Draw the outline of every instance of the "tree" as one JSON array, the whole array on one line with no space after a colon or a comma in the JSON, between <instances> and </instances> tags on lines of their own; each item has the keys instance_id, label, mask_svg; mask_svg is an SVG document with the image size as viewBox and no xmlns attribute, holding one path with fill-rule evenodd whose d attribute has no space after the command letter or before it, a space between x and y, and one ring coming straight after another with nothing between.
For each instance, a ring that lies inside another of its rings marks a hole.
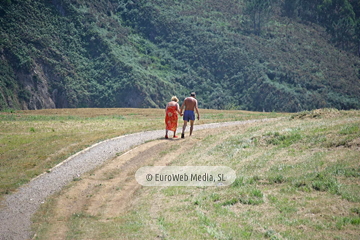
<instances>
[{"instance_id":1,"label":"tree","mask_svg":"<svg viewBox=\"0 0 360 240\"><path fill-rule=\"evenodd\" d=\"M333 41L340 44L343 48L347 47L349 43L352 39L355 33L356 23L355 14L352 6L348 0L323 0L322 4L318 5L319 13L319 18L322 24L326 27L327 31L332 35Z\"/></svg>"},{"instance_id":2,"label":"tree","mask_svg":"<svg viewBox=\"0 0 360 240\"><path fill-rule=\"evenodd\" d=\"M282 8L283 8L283 14L288 17L290 18L294 18L298 17L299 5L300 7L299 1L301 0L284 0Z\"/></svg>"},{"instance_id":3,"label":"tree","mask_svg":"<svg viewBox=\"0 0 360 240\"><path fill-rule=\"evenodd\" d=\"M272 0L246 0L246 4L245 11L250 17L253 27L254 32L257 36L261 34L261 29L263 25L263 21L265 21L268 17L271 10L272 2Z\"/></svg>"},{"instance_id":4,"label":"tree","mask_svg":"<svg viewBox=\"0 0 360 240\"><path fill-rule=\"evenodd\" d=\"M357 53L360 58L360 19L357 19L355 30L355 38L354 40L357 47Z\"/></svg>"}]
</instances>

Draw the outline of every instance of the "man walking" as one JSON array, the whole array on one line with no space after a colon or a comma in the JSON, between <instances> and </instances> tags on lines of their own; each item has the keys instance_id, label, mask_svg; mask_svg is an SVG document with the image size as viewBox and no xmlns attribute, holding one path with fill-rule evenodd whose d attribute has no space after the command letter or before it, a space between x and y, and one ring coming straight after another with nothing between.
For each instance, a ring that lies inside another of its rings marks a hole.
<instances>
[{"instance_id":1,"label":"man walking","mask_svg":"<svg viewBox=\"0 0 360 240\"><path fill-rule=\"evenodd\" d=\"M187 126L187 124L190 120L190 136L192 135L193 127L195 119L195 114L194 110L196 111L197 115L197 117L198 121L200 117L198 109L198 103L196 99L196 95L193 91L190 95L190 97L185 98L181 106L180 111L180 116L182 113L185 106L185 110L183 114L183 118L184 122L182 130L181 138L184 138L184 133Z\"/></svg>"}]
</instances>

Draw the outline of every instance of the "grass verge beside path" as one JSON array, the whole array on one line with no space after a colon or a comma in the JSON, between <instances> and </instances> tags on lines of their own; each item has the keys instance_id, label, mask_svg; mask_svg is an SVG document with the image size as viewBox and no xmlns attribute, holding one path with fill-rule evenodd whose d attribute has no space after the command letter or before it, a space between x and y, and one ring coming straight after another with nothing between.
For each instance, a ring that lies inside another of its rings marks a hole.
<instances>
[{"instance_id":1,"label":"grass verge beside path","mask_svg":"<svg viewBox=\"0 0 360 240\"><path fill-rule=\"evenodd\" d=\"M0 200L5 194L9 194L14 191L20 186L33 178L46 171L73 154L93 144L103 140L127 134L144 131L161 129L164 128L164 109L107 109L53 109L30 111L0 112ZM260 113L240 111L201 110L201 120L196 122L196 124L201 124L217 122L247 120L248 119L276 117L284 115L276 113ZM182 122L179 118L179 127Z\"/></svg>"},{"instance_id":2,"label":"grass verge beside path","mask_svg":"<svg viewBox=\"0 0 360 240\"><path fill-rule=\"evenodd\" d=\"M109 205L107 201L101 202L95 201L96 196L89 195L80 211L72 213L71 217L61 220L67 223L66 237L73 239L257 239L359 239L360 229L360 111L342 111L325 109L294 114L286 120L267 122L260 122L197 133L194 137L183 140L165 142L169 145L153 158L160 162L172 159L172 166L229 166L237 172L237 178L232 185L225 187L140 187L133 196L131 207L121 214L111 216L101 212L94 214L87 209L100 205L111 213L111 208L118 209L121 202L113 206ZM46 233L51 223L56 224L59 219L54 218L52 214L59 198L74 198L74 196L65 196L59 195L42 206L34 221L39 231L38 239L47 239ZM117 177L113 176L95 187L100 189L113 187L110 180ZM92 179L91 173L89 179L83 179L72 183L69 189L76 189L77 184ZM116 195L122 189L114 189L109 195Z\"/></svg>"}]
</instances>

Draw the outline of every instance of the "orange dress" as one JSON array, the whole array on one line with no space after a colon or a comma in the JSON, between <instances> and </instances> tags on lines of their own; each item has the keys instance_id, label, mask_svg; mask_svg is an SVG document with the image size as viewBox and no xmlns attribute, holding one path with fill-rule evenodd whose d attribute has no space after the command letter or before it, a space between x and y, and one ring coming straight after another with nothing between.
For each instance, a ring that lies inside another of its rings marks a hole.
<instances>
[{"instance_id":1,"label":"orange dress","mask_svg":"<svg viewBox=\"0 0 360 240\"><path fill-rule=\"evenodd\" d=\"M177 106L168 106L166 113L165 122L167 131L168 130L173 131L175 132L177 128L178 117Z\"/></svg>"}]
</instances>

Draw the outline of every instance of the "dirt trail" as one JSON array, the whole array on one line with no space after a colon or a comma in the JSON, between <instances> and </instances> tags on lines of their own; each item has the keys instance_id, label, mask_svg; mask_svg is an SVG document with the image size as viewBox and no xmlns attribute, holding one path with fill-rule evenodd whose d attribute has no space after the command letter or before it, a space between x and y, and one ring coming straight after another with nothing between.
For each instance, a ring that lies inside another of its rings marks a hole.
<instances>
[{"instance_id":1,"label":"dirt trail","mask_svg":"<svg viewBox=\"0 0 360 240\"><path fill-rule=\"evenodd\" d=\"M73 214L78 214L80 213L95 217L104 221L110 221L115 218L125 214L136 204L136 193L142 186L137 183L134 176L136 171L141 167L150 165L159 166L165 166L171 163L183 152L192 149L194 145L205 137L210 134L217 134L222 129L208 130L196 131L196 135L185 139L157 140L146 143L131 150L120 156L113 159L97 169L83 175L80 181L75 182L61 192L56 198L55 210L51 218L53 222L49 223L52 227L46 235L54 239L66 239L68 228L66 225ZM161 210L160 203L155 203L151 211L154 216Z\"/></svg>"},{"instance_id":2,"label":"dirt trail","mask_svg":"<svg viewBox=\"0 0 360 240\"><path fill-rule=\"evenodd\" d=\"M108 140L94 145L76 154L57 166L50 173L45 173L19 189L16 193L6 198L4 202L5 207L0 210L0 239L29 239L32 234L30 230L32 216L48 196L58 192L65 186L74 180L81 179L65 189L58 195L53 219L57 222L49 223L53 226L48 232L52 239L65 239L67 231L66 221L73 214L84 212L94 216L107 216L103 220L118 216L133 204L130 200L141 186L135 181L134 174L138 168L145 165L153 165L164 166L173 161L180 152L191 148L196 141L200 141L201 136L215 132L212 130L205 130L198 133L195 131L203 129L211 129L229 126L248 124L256 122L269 121L276 119L263 119L224 123L209 124L195 126L194 133L197 137L182 139L172 139L168 140L162 139L164 132L162 130L132 134ZM114 157L119 153L130 149L135 146L139 146L118 157ZM167 154L169 146L173 154ZM166 154L166 158L160 158L160 154ZM155 139L161 139L146 143L144 142ZM106 164L99 168L106 160Z\"/></svg>"}]
</instances>

